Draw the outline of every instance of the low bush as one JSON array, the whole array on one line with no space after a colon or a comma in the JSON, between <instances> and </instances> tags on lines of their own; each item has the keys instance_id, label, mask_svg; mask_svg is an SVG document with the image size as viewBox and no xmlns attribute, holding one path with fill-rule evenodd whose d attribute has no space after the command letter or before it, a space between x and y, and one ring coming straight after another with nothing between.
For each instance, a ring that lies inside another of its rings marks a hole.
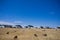
<instances>
[{"instance_id":1,"label":"low bush","mask_svg":"<svg viewBox=\"0 0 60 40\"><path fill-rule=\"evenodd\" d=\"M38 35L36 34L33 35L36 37L38 37Z\"/></svg>"},{"instance_id":2,"label":"low bush","mask_svg":"<svg viewBox=\"0 0 60 40\"><path fill-rule=\"evenodd\" d=\"M17 39L18 37L19 36L14 36L14 39Z\"/></svg>"},{"instance_id":3,"label":"low bush","mask_svg":"<svg viewBox=\"0 0 60 40\"><path fill-rule=\"evenodd\" d=\"M43 36L47 36L47 34L43 34Z\"/></svg>"},{"instance_id":4,"label":"low bush","mask_svg":"<svg viewBox=\"0 0 60 40\"><path fill-rule=\"evenodd\" d=\"M8 34L9 34L9 32L5 33Z\"/></svg>"}]
</instances>

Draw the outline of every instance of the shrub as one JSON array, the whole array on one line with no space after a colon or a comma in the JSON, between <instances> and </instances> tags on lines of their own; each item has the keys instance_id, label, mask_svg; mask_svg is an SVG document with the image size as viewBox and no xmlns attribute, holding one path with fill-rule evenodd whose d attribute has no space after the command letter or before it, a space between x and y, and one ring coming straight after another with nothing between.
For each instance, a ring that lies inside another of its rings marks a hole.
<instances>
[{"instance_id":1,"label":"shrub","mask_svg":"<svg viewBox=\"0 0 60 40\"><path fill-rule=\"evenodd\" d=\"M14 39L17 39L18 37L19 36L14 36Z\"/></svg>"},{"instance_id":2,"label":"shrub","mask_svg":"<svg viewBox=\"0 0 60 40\"><path fill-rule=\"evenodd\" d=\"M9 34L9 32L5 33L8 34Z\"/></svg>"},{"instance_id":3,"label":"shrub","mask_svg":"<svg viewBox=\"0 0 60 40\"><path fill-rule=\"evenodd\" d=\"M47 36L47 34L43 34L43 36Z\"/></svg>"},{"instance_id":4,"label":"shrub","mask_svg":"<svg viewBox=\"0 0 60 40\"><path fill-rule=\"evenodd\" d=\"M38 37L38 35L36 34L33 35L36 37Z\"/></svg>"}]
</instances>

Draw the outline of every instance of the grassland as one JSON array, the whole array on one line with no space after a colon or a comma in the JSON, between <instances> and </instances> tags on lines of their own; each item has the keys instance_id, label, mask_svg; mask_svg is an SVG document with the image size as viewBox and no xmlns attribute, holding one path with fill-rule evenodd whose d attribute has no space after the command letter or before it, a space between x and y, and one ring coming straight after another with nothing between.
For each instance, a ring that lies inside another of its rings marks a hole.
<instances>
[{"instance_id":1,"label":"grassland","mask_svg":"<svg viewBox=\"0 0 60 40\"><path fill-rule=\"evenodd\" d=\"M36 28L29 29L23 28L25 29L17 28L0 28L0 40L60 40L60 29L55 30L57 29L34 29Z\"/></svg>"}]
</instances>

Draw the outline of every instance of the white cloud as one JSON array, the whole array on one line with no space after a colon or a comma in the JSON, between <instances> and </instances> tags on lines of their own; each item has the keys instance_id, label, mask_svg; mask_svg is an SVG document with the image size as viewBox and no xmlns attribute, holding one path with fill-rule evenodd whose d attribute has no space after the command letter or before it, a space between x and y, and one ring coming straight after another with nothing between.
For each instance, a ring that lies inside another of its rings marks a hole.
<instances>
[{"instance_id":1,"label":"white cloud","mask_svg":"<svg viewBox=\"0 0 60 40\"><path fill-rule=\"evenodd\" d=\"M18 21L10 22L4 21L0 21L0 24L9 25L13 25L13 26L18 24L22 24L23 22L22 21Z\"/></svg>"},{"instance_id":2,"label":"white cloud","mask_svg":"<svg viewBox=\"0 0 60 40\"><path fill-rule=\"evenodd\" d=\"M0 24L10 25L14 25L16 24L4 21L0 21Z\"/></svg>"},{"instance_id":3,"label":"white cloud","mask_svg":"<svg viewBox=\"0 0 60 40\"><path fill-rule=\"evenodd\" d=\"M21 21L14 21L15 24L20 24L24 22Z\"/></svg>"}]
</instances>

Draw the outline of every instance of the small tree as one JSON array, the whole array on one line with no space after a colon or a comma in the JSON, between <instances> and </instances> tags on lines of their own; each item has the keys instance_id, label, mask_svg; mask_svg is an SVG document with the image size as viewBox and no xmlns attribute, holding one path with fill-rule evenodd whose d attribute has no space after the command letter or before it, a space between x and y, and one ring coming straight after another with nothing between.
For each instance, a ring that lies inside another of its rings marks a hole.
<instances>
[{"instance_id":1,"label":"small tree","mask_svg":"<svg viewBox=\"0 0 60 40\"><path fill-rule=\"evenodd\" d=\"M41 26L39 27L42 29L45 27Z\"/></svg>"},{"instance_id":2,"label":"small tree","mask_svg":"<svg viewBox=\"0 0 60 40\"><path fill-rule=\"evenodd\" d=\"M29 28L33 28L35 26L29 25L28 26Z\"/></svg>"},{"instance_id":3,"label":"small tree","mask_svg":"<svg viewBox=\"0 0 60 40\"><path fill-rule=\"evenodd\" d=\"M6 28L12 28L12 25L2 25Z\"/></svg>"},{"instance_id":4,"label":"small tree","mask_svg":"<svg viewBox=\"0 0 60 40\"><path fill-rule=\"evenodd\" d=\"M18 28L22 28L22 26L20 25L14 25Z\"/></svg>"},{"instance_id":5,"label":"small tree","mask_svg":"<svg viewBox=\"0 0 60 40\"><path fill-rule=\"evenodd\" d=\"M60 29L60 27L57 27L57 29Z\"/></svg>"}]
</instances>

